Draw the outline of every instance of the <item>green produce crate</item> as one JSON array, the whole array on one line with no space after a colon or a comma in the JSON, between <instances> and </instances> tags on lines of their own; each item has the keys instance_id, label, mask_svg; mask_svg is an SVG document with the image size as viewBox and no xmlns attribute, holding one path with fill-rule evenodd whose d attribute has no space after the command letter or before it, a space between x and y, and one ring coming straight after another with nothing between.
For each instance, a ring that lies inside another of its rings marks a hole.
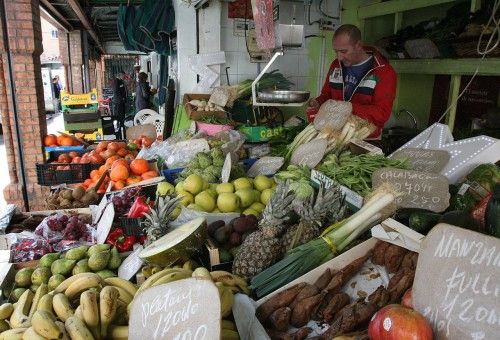
<instances>
[{"instance_id":1,"label":"green produce crate","mask_svg":"<svg viewBox=\"0 0 500 340\"><path fill-rule=\"evenodd\" d=\"M278 135L282 132L283 128L282 126L272 128L265 126L250 126L244 125L239 128L239 131L243 133L246 137L248 142L263 142L267 141L272 137Z\"/></svg>"}]
</instances>

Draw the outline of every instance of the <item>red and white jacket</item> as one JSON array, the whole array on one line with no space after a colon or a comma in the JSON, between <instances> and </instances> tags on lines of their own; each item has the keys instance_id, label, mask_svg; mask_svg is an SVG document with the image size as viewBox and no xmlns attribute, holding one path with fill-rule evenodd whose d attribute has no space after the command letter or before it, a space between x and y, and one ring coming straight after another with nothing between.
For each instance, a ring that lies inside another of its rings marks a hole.
<instances>
[{"instance_id":1,"label":"red and white jacket","mask_svg":"<svg viewBox=\"0 0 500 340\"><path fill-rule=\"evenodd\" d=\"M358 85L354 90L349 100L352 104L353 115L354 114L373 123L377 128L369 138L374 138L379 136L384 125L390 117L396 93L397 76L394 70L386 59L374 48L365 47L366 52L374 56L374 66L362 79ZM320 105L329 99L344 101L344 84L342 72L342 66L336 58L331 65L320 95L317 99ZM314 119L315 112L310 112L309 119Z\"/></svg>"}]
</instances>

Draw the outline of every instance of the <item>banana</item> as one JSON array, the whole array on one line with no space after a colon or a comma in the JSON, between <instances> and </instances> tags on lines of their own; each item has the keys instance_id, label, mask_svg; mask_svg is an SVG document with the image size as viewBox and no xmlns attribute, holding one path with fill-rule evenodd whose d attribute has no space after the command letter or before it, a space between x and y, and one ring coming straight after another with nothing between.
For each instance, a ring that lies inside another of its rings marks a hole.
<instances>
[{"instance_id":1,"label":"banana","mask_svg":"<svg viewBox=\"0 0 500 340\"><path fill-rule=\"evenodd\" d=\"M238 276L228 272L224 271L214 271L209 273L211 275L214 282L221 282L226 286L234 286L238 287L241 291L248 295L251 292L248 288L247 282L242 278Z\"/></svg>"},{"instance_id":2,"label":"banana","mask_svg":"<svg viewBox=\"0 0 500 340\"><path fill-rule=\"evenodd\" d=\"M101 328L100 332L102 338L106 338L107 333L109 324L114 320L116 313L117 306L117 302L119 295L119 291L115 288L111 286L107 286L102 289L100 296L100 314Z\"/></svg>"},{"instance_id":3,"label":"banana","mask_svg":"<svg viewBox=\"0 0 500 340\"><path fill-rule=\"evenodd\" d=\"M123 303L125 306L129 304L133 299L133 296L130 294L124 289L120 287L112 285L112 287L116 288L119 292L119 301Z\"/></svg>"},{"instance_id":4,"label":"banana","mask_svg":"<svg viewBox=\"0 0 500 340\"><path fill-rule=\"evenodd\" d=\"M188 270L192 271L198 267L200 266L194 261L192 260L188 260L183 264L182 268Z\"/></svg>"},{"instance_id":5,"label":"banana","mask_svg":"<svg viewBox=\"0 0 500 340\"><path fill-rule=\"evenodd\" d=\"M74 311L72 307L71 306L70 302L66 295L62 293L57 293L53 298L53 311L54 309L56 315L64 322L70 317L74 315Z\"/></svg>"},{"instance_id":6,"label":"banana","mask_svg":"<svg viewBox=\"0 0 500 340\"><path fill-rule=\"evenodd\" d=\"M10 326L6 320L0 320L0 333L10 329Z\"/></svg>"},{"instance_id":7,"label":"banana","mask_svg":"<svg viewBox=\"0 0 500 340\"><path fill-rule=\"evenodd\" d=\"M153 286L155 286L168 283L179 280L191 277L191 272L187 271L184 271L180 272L176 272L168 274L162 277L153 283Z\"/></svg>"},{"instance_id":8,"label":"banana","mask_svg":"<svg viewBox=\"0 0 500 340\"><path fill-rule=\"evenodd\" d=\"M81 278L85 278L96 277L100 278L97 274L89 272L84 272L86 273L82 273L75 275L71 276L62 282L57 287L53 292L54 292L54 294L65 292L68 287L74 282L80 279Z\"/></svg>"},{"instance_id":9,"label":"banana","mask_svg":"<svg viewBox=\"0 0 500 340\"><path fill-rule=\"evenodd\" d=\"M120 326L124 325L128 325L129 318L128 317L127 310L127 306L121 303L118 303L116 314L115 318L113 322L113 325L120 325Z\"/></svg>"},{"instance_id":10,"label":"banana","mask_svg":"<svg viewBox=\"0 0 500 340\"><path fill-rule=\"evenodd\" d=\"M216 282L216 285L219 291L220 296L221 312L221 317L224 318L230 315L234 301L234 297L232 292L220 282Z\"/></svg>"},{"instance_id":11,"label":"banana","mask_svg":"<svg viewBox=\"0 0 500 340\"><path fill-rule=\"evenodd\" d=\"M222 329L221 332L221 340L239 340L240 338L238 332L233 330L226 329Z\"/></svg>"},{"instance_id":12,"label":"banana","mask_svg":"<svg viewBox=\"0 0 500 340\"><path fill-rule=\"evenodd\" d=\"M37 309L40 299L48 293L48 288L47 284L43 283L37 288L29 313L29 317L32 317L35 312Z\"/></svg>"},{"instance_id":13,"label":"banana","mask_svg":"<svg viewBox=\"0 0 500 340\"><path fill-rule=\"evenodd\" d=\"M151 275L159 272L163 270L162 267L155 265L153 265L151 269Z\"/></svg>"},{"instance_id":14,"label":"banana","mask_svg":"<svg viewBox=\"0 0 500 340\"><path fill-rule=\"evenodd\" d=\"M155 281L156 281L160 278L171 273L184 271L183 269L179 268L167 268L165 269L152 275L139 287L138 292L146 289L151 287Z\"/></svg>"},{"instance_id":15,"label":"banana","mask_svg":"<svg viewBox=\"0 0 500 340\"><path fill-rule=\"evenodd\" d=\"M12 303L5 303L0 306L0 320L4 320L10 318L14 310Z\"/></svg>"},{"instance_id":16,"label":"banana","mask_svg":"<svg viewBox=\"0 0 500 340\"><path fill-rule=\"evenodd\" d=\"M55 322L58 327L61 331L61 332L62 338L61 336L60 340L71 340L66 330L64 322L58 321Z\"/></svg>"},{"instance_id":17,"label":"banana","mask_svg":"<svg viewBox=\"0 0 500 340\"><path fill-rule=\"evenodd\" d=\"M23 334L22 337L23 340L46 340L46 338L44 336L40 335L35 331L33 327L31 327L27 329L26 330Z\"/></svg>"},{"instance_id":18,"label":"banana","mask_svg":"<svg viewBox=\"0 0 500 340\"><path fill-rule=\"evenodd\" d=\"M84 321L87 326L90 330L95 338L99 338L100 333L99 330L99 312L97 299L98 293L89 290L82 293L80 297L80 304Z\"/></svg>"},{"instance_id":19,"label":"banana","mask_svg":"<svg viewBox=\"0 0 500 340\"><path fill-rule=\"evenodd\" d=\"M11 328L27 328L31 326L31 319L28 315L34 295L29 289L23 293L19 299L15 308L10 318L10 324Z\"/></svg>"},{"instance_id":20,"label":"banana","mask_svg":"<svg viewBox=\"0 0 500 340\"><path fill-rule=\"evenodd\" d=\"M118 277L111 277L104 280L106 284L116 286L114 287L119 287L127 291L130 295L134 296L137 292L137 287L129 281L122 279Z\"/></svg>"},{"instance_id":21,"label":"banana","mask_svg":"<svg viewBox=\"0 0 500 340\"><path fill-rule=\"evenodd\" d=\"M198 267L193 271L192 276L194 278L199 278L208 279L212 281L212 278L210 272L204 267Z\"/></svg>"},{"instance_id":22,"label":"banana","mask_svg":"<svg viewBox=\"0 0 500 340\"><path fill-rule=\"evenodd\" d=\"M29 328L25 327L21 327L19 328L11 329L0 333L0 340L22 340L22 339L24 332Z\"/></svg>"},{"instance_id":23,"label":"banana","mask_svg":"<svg viewBox=\"0 0 500 340\"><path fill-rule=\"evenodd\" d=\"M58 339L61 334L59 327L55 323L56 319L52 314L45 311L37 311L33 314L32 321L32 328L39 334L46 338L51 339Z\"/></svg>"},{"instance_id":24,"label":"banana","mask_svg":"<svg viewBox=\"0 0 500 340\"><path fill-rule=\"evenodd\" d=\"M82 320L84 319L82 312L82 310L81 306L79 306L75 309L74 316L77 317Z\"/></svg>"},{"instance_id":25,"label":"banana","mask_svg":"<svg viewBox=\"0 0 500 340\"><path fill-rule=\"evenodd\" d=\"M37 310L43 310L53 314L53 295L49 294L45 294L47 295L42 296L37 306Z\"/></svg>"},{"instance_id":26,"label":"banana","mask_svg":"<svg viewBox=\"0 0 500 340\"><path fill-rule=\"evenodd\" d=\"M221 327L222 329L226 329L230 330L237 331L236 325L231 321L229 320L221 320Z\"/></svg>"},{"instance_id":27,"label":"banana","mask_svg":"<svg viewBox=\"0 0 500 340\"><path fill-rule=\"evenodd\" d=\"M65 322L65 327L71 339L86 340L94 340L94 338L91 332L90 331L86 326L82 320L74 316L68 318Z\"/></svg>"},{"instance_id":28,"label":"banana","mask_svg":"<svg viewBox=\"0 0 500 340\"><path fill-rule=\"evenodd\" d=\"M129 331L128 330L128 326L117 326L111 325L109 331L109 338L115 340L127 340Z\"/></svg>"},{"instance_id":29,"label":"banana","mask_svg":"<svg viewBox=\"0 0 500 340\"><path fill-rule=\"evenodd\" d=\"M70 301L75 298L84 291L93 288L98 288L102 283L102 279L96 275L96 276L80 278L69 285L65 292L65 296L66 295Z\"/></svg>"},{"instance_id":30,"label":"banana","mask_svg":"<svg viewBox=\"0 0 500 340\"><path fill-rule=\"evenodd\" d=\"M37 333L33 327L29 327L23 334L23 340L46 340L47 338Z\"/></svg>"}]
</instances>

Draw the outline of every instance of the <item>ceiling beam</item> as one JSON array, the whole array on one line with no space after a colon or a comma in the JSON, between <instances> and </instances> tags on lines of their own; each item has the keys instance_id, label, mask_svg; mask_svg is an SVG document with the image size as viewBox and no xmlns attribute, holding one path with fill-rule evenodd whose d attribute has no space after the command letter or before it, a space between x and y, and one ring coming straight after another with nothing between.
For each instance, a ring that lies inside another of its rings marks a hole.
<instances>
[{"instance_id":1,"label":"ceiling beam","mask_svg":"<svg viewBox=\"0 0 500 340\"><path fill-rule=\"evenodd\" d=\"M54 21L58 22L61 26L63 26L66 31L70 31L73 30L73 27L56 8L47 0L40 0L41 8L54 19ZM53 24L53 25L57 27L57 26Z\"/></svg>"},{"instance_id":2,"label":"ceiling beam","mask_svg":"<svg viewBox=\"0 0 500 340\"><path fill-rule=\"evenodd\" d=\"M55 19L53 17L48 11L41 6L40 7L40 17L47 21L49 23L56 28L56 29L61 30L67 33L70 32L68 31L70 30L60 23Z\"/></svg>"},{"instance_id":3,"label":"ceiling beam","mask_svg":"<svg viewBox=\"0 0 500 340\"><path fill-rule=\"evenodd\" d=\"M77 0L66 0L81 22L100 50L104 53L104 50L101 43L99 38L94 30L94 29Z\"/></svg>"}]
</instances>

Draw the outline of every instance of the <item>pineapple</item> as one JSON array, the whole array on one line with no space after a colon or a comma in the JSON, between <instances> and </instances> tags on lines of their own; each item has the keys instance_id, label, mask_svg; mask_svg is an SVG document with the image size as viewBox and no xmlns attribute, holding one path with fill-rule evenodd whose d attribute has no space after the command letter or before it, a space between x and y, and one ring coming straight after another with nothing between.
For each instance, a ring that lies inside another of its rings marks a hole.
<instances>
[{"instance_id":1,"label":"pineapple","mask_svg":"<svg viewBox=\"0 0 500 340\"><path fill-rule=\"evenodd\" d=\"M321 232L322 225L340 220L344 214L343 195L339 186L333 186L326 190L321 186L316 197L313 194L308 200L302 201L298 200L294 201L294 211L299 215L300 219L299 224L293 226L286 231L282 238L281 243L283 254L298 246L306 243L319 236Z\"/></svg>"},{"instance_id":2,"label":"pineapple","mask_svg":"<svg viewBox=\"0 0 500 340\"><path fill-rule=\"evenodd\" d=\"M155 204L148 214L145 214L145 220L146 221L142 222L143 229L146 233L147 239L147 245L155 241L166 234L169 229L169 223L172 219L171 220L171 215L175 208L179 205L181 201L181 197L173 197L167 196L163 197L159 196L156 199Z\"/></svg>"},{"instance_id":3,"label":"pineapple","mask_svg":"<svg viewBox=\"0 0 500 340\"><path fill-rule=\"evenodd\" d=\"M286 228L286 222L291 218L292 212L292 202L296 197L289 189L288 184L283 182L278 185L275 192L263 212L262 219L259 223L259 230L246 237L237 254L233 262L233 273L240 276L247 278L253 277L279 260L282 255L280 244L280 237Z\"/></svg>"}]
</instances>

